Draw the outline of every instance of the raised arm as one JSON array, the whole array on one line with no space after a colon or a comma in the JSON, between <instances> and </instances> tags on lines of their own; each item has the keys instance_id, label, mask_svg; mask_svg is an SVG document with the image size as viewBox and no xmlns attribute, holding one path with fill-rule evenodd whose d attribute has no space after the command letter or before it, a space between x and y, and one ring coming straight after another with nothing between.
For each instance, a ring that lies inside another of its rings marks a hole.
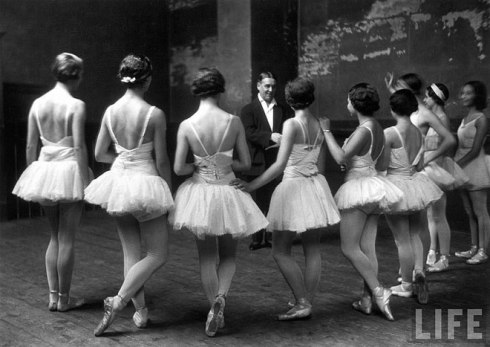
<instances>
[{"instance_id":1,"label":"raised arm","mask_svg":"<svg viewBox=\"0 0 490 347\"><path fill-rule=\"evenodd\" d=\"M37 150L39 139L39 135L40 137L39 131L35 117L35 108L37 107L34 102L30 110L28 117L28 130L27 134L26 155L26 162L28 166L37 159Z\"/></svg>"},{"instance_id":2,"label":"raised arm","mask_svg":"<svg viewBox=\"0 0 490 347\"><path fill-rule=\"evenodd\" d=\"M102 119L101 125L98 136L96 141L95 152L95 159L99 162L108 163L112 163L116 157L116 153L111 149L111 145L113 141L110 135L107 125L107 117L109 116L109 112L106 111Z\"/></svg>"},{"instance_id":3,"label":"raised arm","mask_svg":"<svg viewBox=\"0 0 490 347\"><path fill-rule=\"evenodd\" d=\"M194 165L191 163L186 163L187 155L189 150L189 146L186 133L188 128L185 121L180 124L177 135L177 144L174 163L174 171L176 175L180 176L187 175L191 174L194 170Z\"/></svg>"},{"instance_id":4,"label":"raised arm","mask_svg":"<svg viewBox=\"0 0 490 347\"><path fill-rule=\"evenodd\" d=\"M467 165L470 161L477 157L484 143L487 134L488 122L487 118L484 115L475 121L476 133L471 150L467 154L457 161L457 164L463 167Z\"/></svg>"},{"instance_id":5,"label":"raised arm","mask_svg":"<svg viewBox=\"0 0 490 347\"><path fill-rule=\"evenodd\" d=\"M420 115L423 117L422 120L428 126L434 129L441 139L441 143L439 147L434 151L427 152L427 155L424 160L425 164L427 164L436 159L447 152L456 145L456 140L449 130L436 115L429 110L424 108L424 112Z\"/></svg>"},{"instance_id":6,"label":"raised arm","mask_svg":"<svg viewBox=\"0 0 490 347\"><path fill-rule=\"evenodd\" d=\"M264 173L254 180L248 185L248 191L253 191L263 186L268 183L281 174L284 170L287 164L289 157L291 153L294 142L296 135L297 130L293 121L288 120L284 123L283 128L283 135L280 147L279 148L278 155L276 160Z\"/></svg>"},{"instance_id":7,"label":"raised arm","mask_svg":"<svg viewBox=\"0 0 490 347\"><path fill-rule=\"evenodd\" d=\"M78 165L81 171L82 179L85 186L87 186L89 183L88 154L85 138L85 130L86 112L85 103L81 101L77 101L74 108L73 113L72 131L73 137L75 154Z\"/></svg>"},{"instance_id":8,"label":"raised arm","mask_svg":"<svg viewBox=\"0 0 490 347\"><path fill-rule=\"evenodd\" d=\"M235 123L232 125L238 129L238 133L235 147L237 151L238 159L233 160L232 167L233 171L245 171L250 169L251 165L251 160L249 150L246 141L246 137L244 128L242 123L238 117L233 117L232 121Z\"/></svg>"},{"instance_id":9,"label":"raised arm","mask_svg":"<svg viewBox=\"0 0 490 347\"><path fill-rule=\"evenodd\" d=\"M155 157L156 167L159 174L166 182L171 189L171 184L170 161L168 156L166 132L167 128L166 123L166 119L165 115L163 111L157 108L153 112L154 134L153 140L154 144Z\"/></svg>"}]
</instances>

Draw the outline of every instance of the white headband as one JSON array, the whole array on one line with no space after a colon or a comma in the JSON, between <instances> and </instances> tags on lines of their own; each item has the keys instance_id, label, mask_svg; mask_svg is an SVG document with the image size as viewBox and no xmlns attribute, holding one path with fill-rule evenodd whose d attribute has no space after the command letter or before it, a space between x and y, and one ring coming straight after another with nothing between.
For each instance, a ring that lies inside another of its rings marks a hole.
<instances>
[{"instance_id":1,"label":"white headband","mask_svg":"<svg viewBox=\"0 0 490 347\"><path fill-rule=\"evenodd\" d=\"M448 99L446 97L440 88L435 84L433 82L430 87L435 94L444 102Z\"/></svg>"}]
</instances>

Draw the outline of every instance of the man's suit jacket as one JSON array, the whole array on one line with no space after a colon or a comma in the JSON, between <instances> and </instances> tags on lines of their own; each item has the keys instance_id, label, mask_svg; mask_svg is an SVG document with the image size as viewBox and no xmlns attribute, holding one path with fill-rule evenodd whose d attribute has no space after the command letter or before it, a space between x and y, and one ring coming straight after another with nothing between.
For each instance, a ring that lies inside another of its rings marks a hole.
<instances>
[{"instance_id":1,"label":"man's suit jacket","mask_svg":"<svg viewBox=\"0 0 490 347\"><path fill-rule=\"evenodd\" d=\"M274 144L270 139L272 132L281 133L283 124L287 117L282 106L276 104L273 109L273 129L271 129L259 99L255 98L252 102L244 106L241 111L240 117L245 129L247 141L250 152L252 165L250 170L243 173L247 175L257 176L264 172L276 159L278 150L275 148L266 150L264 149Z\"/></svg>"}]
</instances>

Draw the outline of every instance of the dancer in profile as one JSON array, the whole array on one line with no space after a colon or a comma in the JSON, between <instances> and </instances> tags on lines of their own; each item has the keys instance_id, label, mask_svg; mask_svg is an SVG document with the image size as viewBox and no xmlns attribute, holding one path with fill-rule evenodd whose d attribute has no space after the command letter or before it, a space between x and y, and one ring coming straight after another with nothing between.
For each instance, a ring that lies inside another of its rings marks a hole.
<instances>
[{"instance_id":1,"label":"dancer in profile","mask_svg":"<svg viewBox=\"0 0 490 347\"><path fill-rule=\"evenodd\" d=\"M443 193L434 182L425 175L416 171L423 169L423 136L417 127L411 123L410 115L418 109L417 99L409 89L402 89L393 93L390 98L391 113L397 125L385 129L386 146L382 160L379 166L380 170L387 169L387 178L404 193L404 197L396 204L387 208L385 212L388 224L393 233L397 245L400 264L402 281L400 285L391 287L392 294L403 297L411 297L415 292L419 303L424 304L428 303L429 293L423 265L423 248L420 235L424 225L424 210L432 203L441 198Z\"/></svg>"},{"instance_id":2,"label":"dancer in profile","mask_svg":"<svg viewBox=\"0 0 490 347\"><path fill-rule=\"evenodd\" d=\"M444 177L437 168L433 165L426 166L424 170L435 183L442 189L444 193L441 199L435 202L428 207L427 212L428 225L430 236L430 248L427 257L426 264L428 265L427 272L439 272L449 269L449 255L451 234L448 222L446 216L446 192L463 186L469 179L462 169L454 162L455 161L446 154L431 162L447 172L451 175L451 179L444 182ZM428 109L433 112L448 130L450 126L449 119L444 110L444 106L449 97L449 92L447 87L441 83L434 83L426 88L424 102ZM431 152L437 150L440 144L440 137L433 128L429 128L426 134L424 143L425 149L424 158L427 158ZM438 244L440 256L437 261L437 248Z\"/></svg>"},{"instance_id":3,"label":"dancer in profile","mask_svg":"<svg viewBox=\"0 0 490 347\"><path fill-rule=\"evenodd\" d=\"M459 141L458 147L454 158L457 164L461 166L469 178L468 185L462 189L461 194L465 210L469 217L471 234L471 247L468 251L455 252L456 257L468 258L466 262L471 265L485 263L489 259L486 250L490 241L490 220L487 208L487 195L490 184L490 175L489 164L483 149L488 127L488 121L483 112L487 105L487 92L486 87L481 81L469 81L463 86L460 97L463 105L468 109L468 113L462 120L457 132Z\"/></svg>"},{"instance_id":4,"label":"dancer in profile","mask_svg":"<svg viewBox=\"0 0 490 347\"><path fill-rule=\"evenodd\" d=\"M243 238L267 227L268 222L249 194L235 189L228 184L235 178L234 171L249 170L251 163L244 128L239 118L224 111L219 107L220 94L224 92L225 80L221 73L216 68L201 68L192 82L191 92L200 99L199 108L193 115L181 123L178 131L174 170L177 175L193 175L180 186L176 194L175 208L170 217L171 222L176 230L188 230L195 235L199 257L201 277L204 291L211 307L207 317L205 332L210 337L214 336L219 328L224 328L224 310L228 293L236 268L236 252L238 238ZM194 163L185 163L189 151L194 155ZM236 160L233 154L236 149Z\"/></svg>"},{"instance_id":5,"label":"dancer in profile","mask_svg":"<svg viewBox=\"0 0 490 347\"><path fill-rule=\"evenodd\" d=\"M273 194L267 217L270 223L268 229L273 231L273 241L272 254L294 295L295 301L291 303L292 308L288 312L278 315L278 320L291 320L307 318L312 314L312 303L320 282L321 266L320 238L322 229L340 221L340 216L328 184L324 176L326 147L319 122L309 109L314 100L314 85L309 79L297 78L287 83L285 90L286 100L296 115L284 123L283 134L277 160L261 175L249 183L239 180L232 182L236 187L251 192L266 184L284 172L282 182L278 185ZM304 251L306 264L304 274L291 254L291 247L296 234L300 234Z\"/></svg>"},{"instance_id":6,"label":"dancer in profile","mask_svg":"<svg viewBox=\"0 0 490 347\"><path fill-rule=\"evenodd\" d=\"M45 258L49 293L48 310L64 312L82 305L84 300L70 297L70 290L75 258L75 240L83 209L84 188L88 185L91 173L88 167L87 152L84 131L86 115L84 102L73 97L72 93L77 90L82 80L83 60L71 53L61 53L55 59L51 68L56 81L54 88L34 101L29 113L26 155L28 166L17 182L13 190L14 194L25 200L40 203L49 221L51 229L51 235ZM39 139L41 139L42 147L38 157L37 152Z\"/></svg>"},{"instance_id":7,"label":"dancer in profile","mask_svg":"<svg viewBox=\"0 0 490 347\"><path fill-rule=\"evenodd\" d=\"M374 117L374 112L379 109L379 97L377 91L370 85L366 83L358 83L348 91L347 108L351 116L357 118L359 125L346 141L341 148L330 131L329 119L320 119L327 145L333 157L339 165L345 165L348 169L345 179L345 183L340 187L335 196L336 203L341 213L340 232L342 252L357 270L364 280L364 293L359 301L355 301L352 305L354 309L371 315L374 297L377 306L388 320L394 320L389 304L391 290L382 287L378 279L378 263L376 255L375 246L379 213L384 209L400 201L403 195L402 191L385 178L377 174L376 167L377 160L383 153L385 139L382 128Z\"/></svg>"},{"instance_id":8,"label":"dancer in profile","mask_svg":"<svg viewBox=\"0 0 490 347\"><path fill-rule=\"evenodd\" d=\"M128 55L122 60L119 70L120 81L127 88L125 94L112 105L108 107L104 115L96 144L95 155L97 161L112 164L111 169L93 181L85 190L87 202L99 205L114 217L124 253L124 281L117 295L104 299L104 316L94 331L95 336L101 336L131 299L135 308L133 320L137 328L145 328L148 320L148 310L146 306L143 286L153 273L166 262L168 251L167 213L173 206L173 200L168 184L170 184L170 166L166 145L166 123L165 114L159 109L148 104L143 98L151 83L152 67L150 60L146 56ZM146 256L141 259L142 243L145 242Z\"/></svg>"}]
</instances>

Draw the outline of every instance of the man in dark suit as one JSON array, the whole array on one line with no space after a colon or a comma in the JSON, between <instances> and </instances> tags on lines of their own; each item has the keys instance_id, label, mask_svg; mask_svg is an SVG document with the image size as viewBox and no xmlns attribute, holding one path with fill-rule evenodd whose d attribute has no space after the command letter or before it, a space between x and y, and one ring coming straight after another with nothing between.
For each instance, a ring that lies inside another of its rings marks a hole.
<instances>
[{"instance_id":1,"label":"man in dark suit","mask_svg":"<svg viewBox=\"0 0 490 347\"><path fill-rule=\"evenodd\" d=\"M243 173L242 178L248 181L251 181L263 173L276 159L281 138L282 125L286 117L283 106L278 105L274 97L276 89L276 79L272 73L268 72L263 72L259 74L257 83L258 95L253 101L242 108L240 117L245 129L247 141L251 156L252 165L250 170ZM269 183L256 191L252 196L257 204L265 215L268 210L271 196L275 188L280 181L280 178ZM267 239L265 229L256 233L252 237L252 242L249 247L251 251L264 247L271 247L271 243Z\"/></svg>"}]
</instances>

